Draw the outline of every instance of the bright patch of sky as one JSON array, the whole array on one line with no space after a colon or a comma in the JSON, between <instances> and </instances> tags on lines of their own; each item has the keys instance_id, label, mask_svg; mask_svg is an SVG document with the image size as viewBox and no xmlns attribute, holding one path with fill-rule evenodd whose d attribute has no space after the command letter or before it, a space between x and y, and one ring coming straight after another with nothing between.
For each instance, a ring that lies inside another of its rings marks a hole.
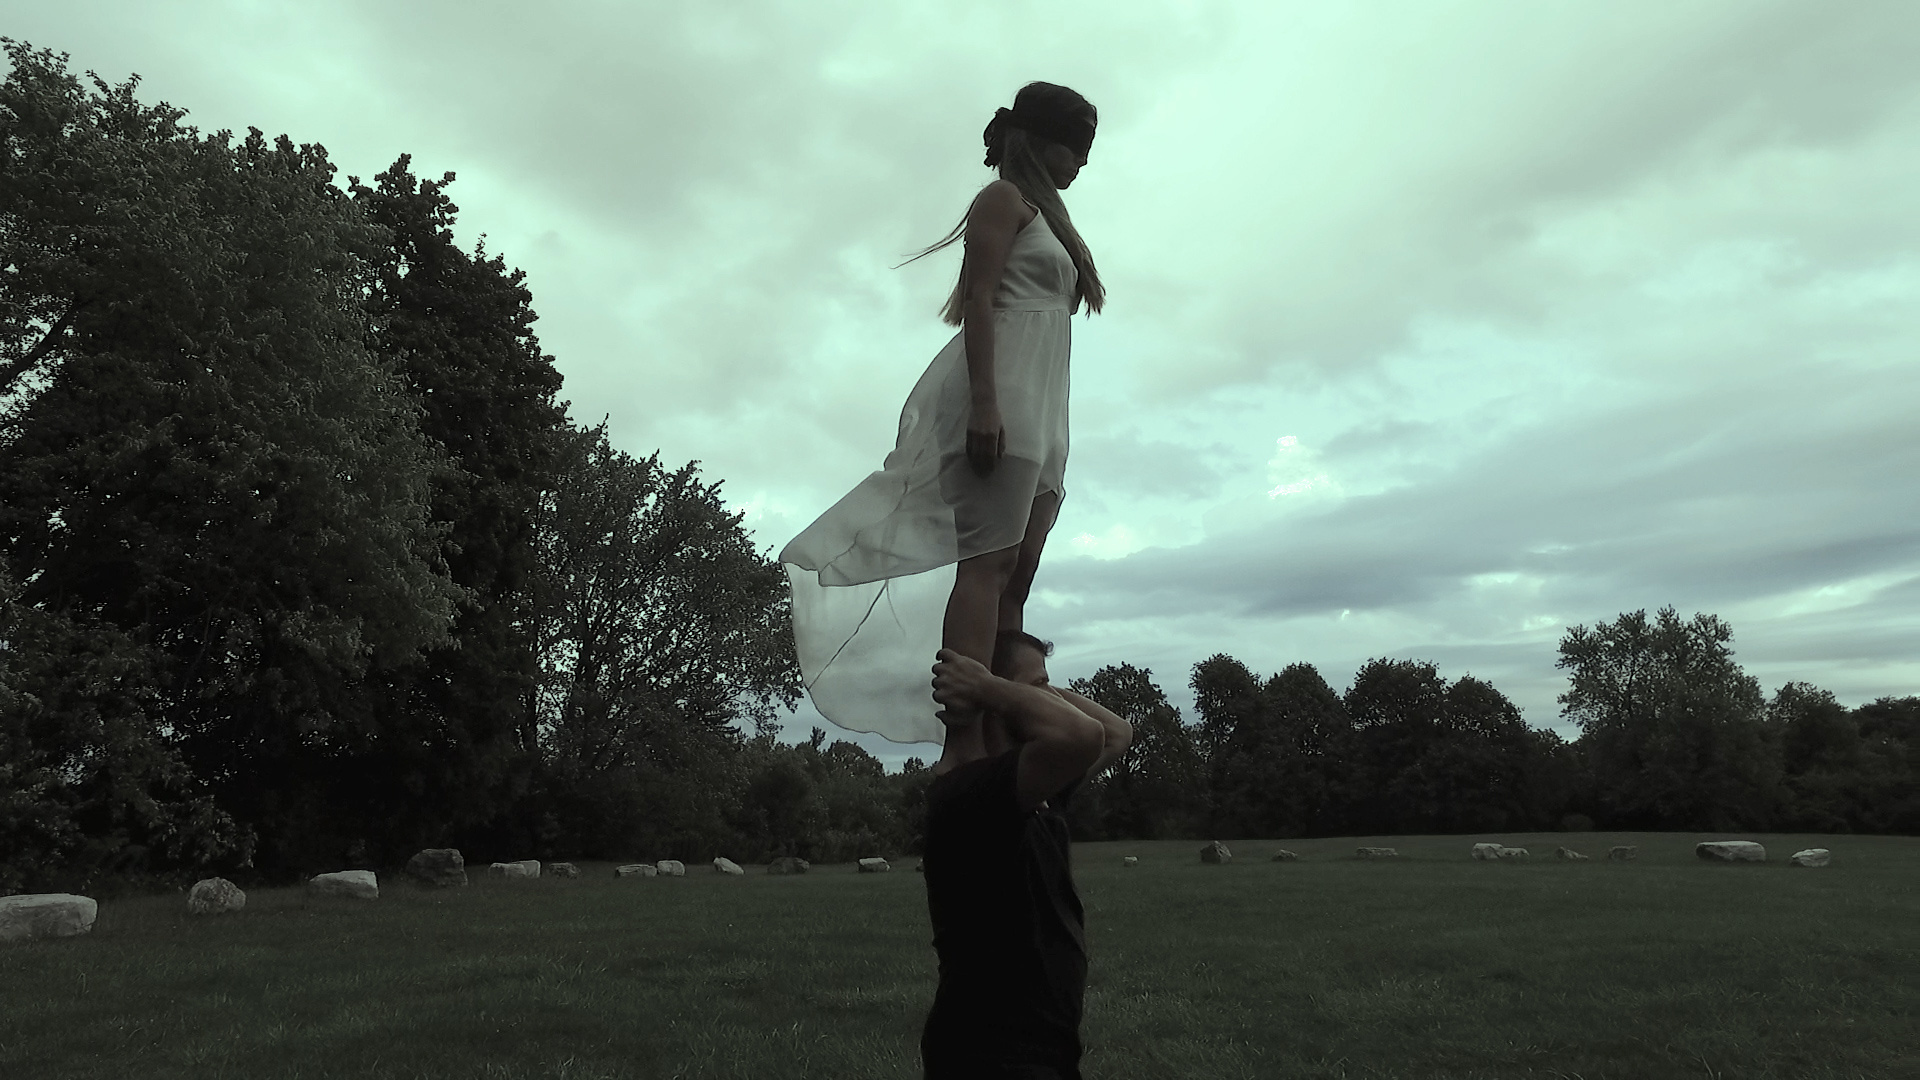
<instances>
[{"instance_id":1,"label":"bright patch of sky","mask_svg":"<svg viewBox=\"0 0 1920 1080\"><path fill-rule=\"evenodd\" d=\"M1192 663L1225 651L1264 671L1308 660L1338 687L1370 656L1417 657L1494 682L1542 726L1558 722L1554 645L1566 626L1667 604L1731 619L1741 659L1767 686L1807 679L1851 702L1920 691L1920 362L1920 7L1905 3L1635 2L1565 6L1514 2L816 3L141 3L12 4L6 31L187 108L203 128L255 126L327 145L344 171L369 177L406 151L422 175L456 170L462 229L525 268L578 420L607 418L624 449L702 463L773 549L880 463L908 388L951 332L933 317L956 272L952 256L889 268L948 229L983 182L978 130L1026 79L1066 82L1101 106L1101 137L1067 200L1110 285L1109 313L1076 323L1070 491L1034 596L1035 627L1058 641L1057 677L1122 660L1151 667L1179 702ZM916 751L862 739L893 762Z\"/></svg>"}]
</instances>

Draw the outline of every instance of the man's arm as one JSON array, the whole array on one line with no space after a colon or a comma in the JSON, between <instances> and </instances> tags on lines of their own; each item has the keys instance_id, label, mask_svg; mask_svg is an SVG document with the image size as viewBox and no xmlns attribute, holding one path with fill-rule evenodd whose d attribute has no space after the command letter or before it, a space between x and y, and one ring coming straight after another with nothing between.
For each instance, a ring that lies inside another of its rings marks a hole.
<instances>
[{"instance_id":1,"label":"man's arm","mask_svg":"<svg viewBox=\"0 0 1920 1080\"><path fill-rule=\"evenodd\" d=\"M1132 742L1133 728L1126 720L1091 699L1068 688L1052 687L1058 695L1102 727L1102 749L1099 757L1084 775L1089 780L1095 778L1126 752Z\"/></svg>"},{"instance_id":2,"label":"man's arm","mask_svg":"<svg viewBox=\"0 0 1920 1080\"><path fill-rule=\"evenodd\" d=\"M1101 756L1104 744L1103 728L1095 719L1052 691L999 678L977 661L951 650L941 649L934 669L933 697L950 709L984 709L992 711L1004 721L1019 744L1017 799L1022 810L1033 810L1085 774Z\"/></svg>"}]
</instances>

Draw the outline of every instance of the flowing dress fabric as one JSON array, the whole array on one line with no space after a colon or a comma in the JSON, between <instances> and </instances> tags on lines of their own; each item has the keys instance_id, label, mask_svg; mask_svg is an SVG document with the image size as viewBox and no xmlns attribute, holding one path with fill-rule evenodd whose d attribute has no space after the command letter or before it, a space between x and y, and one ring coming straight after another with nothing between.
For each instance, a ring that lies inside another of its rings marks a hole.
<instances>
[{"instance_id":1,"label":"flowing dress fabric","mask_svg":"<svg viewBox=\"0 0 1920 1080\"><path fill-rule=\"evenodd\" d=\"M930 692L930 673L957 561L1020 544L1034 498L1049 492L1061 495L1068 447L1070 317L1077 277L1070 257L1039 213L1016 235L994 303L996 393L1006 433L1006 453L988 477L976 477L964 455L971 393L962 334L956 334L919 378L902 410L895 447L882 465L788 544L780 555L793 589L793 622L803 681L816 708L836 725L902 742L942 743L944 735Z\"/></svg>"}]
</instances>

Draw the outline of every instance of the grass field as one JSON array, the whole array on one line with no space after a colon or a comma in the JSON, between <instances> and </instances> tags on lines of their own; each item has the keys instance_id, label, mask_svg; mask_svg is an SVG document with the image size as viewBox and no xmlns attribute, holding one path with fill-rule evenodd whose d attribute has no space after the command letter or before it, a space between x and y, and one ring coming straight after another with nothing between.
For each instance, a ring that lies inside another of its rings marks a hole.
<instances>
[{"instance_id":1,"label":"grass field","mask_svg":"<svg viewBox=\"0 0 1920 1080\"><path fill-rule=\"evenodd\" d=\"M1200 865L1195 842L1086 844L1076 848L1076 873L1088 910L1093 966L1085 1028L1088 1078L1501 1077L1920 1078L1920 838L1764 836L1771 863L1709 866L1694 859L1690 834L1592 834L1233 842L1233 865ZM822 865L805 877L723 877L696 866L686 879L615 880L606 865L584 864L580 881L477 882L468 889L428 893L385 880L377 903L311 898L298 889L255 890L241 915L191 919L180 895L105 902L91 936L0 948L0 1077L494 1078L709 1077L903 1078L918 1075L916 1036L934 985L922 882L906 858L887 876ZM1472 863L1466 854L1476 838L1530 846L1530 863ZM1787 867L1784 856L1805 845L1833 848L1835 864L1820 871ZM1359 843L1396 845L1404 858L1370 863L1350 858ZM1568 840L1596 860L1572 865L1541 858ZM1601 862L1612 843L1639 843L1637 863ZM1304 855L1297 864L1266 861L1282 845Z\"/></svg>"}]
</instances>

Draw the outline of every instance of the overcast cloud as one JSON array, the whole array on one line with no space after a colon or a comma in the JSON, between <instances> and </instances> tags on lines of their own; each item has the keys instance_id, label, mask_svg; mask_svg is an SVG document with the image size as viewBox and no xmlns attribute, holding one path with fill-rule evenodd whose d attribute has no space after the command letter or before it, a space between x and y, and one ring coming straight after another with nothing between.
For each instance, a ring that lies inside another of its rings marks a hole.
<instances>
[{"instance_id":1,"label":"overcast cloud","mask_svg":"<svg viewBox=\"0 0 1920 1080\"><path fill-rule=\"evenodd\" d=\"M1666 604L1729 618L1742 662L1768 686L1808 679L1851 703L1920 691L1920 362L1920 8L1907 3L1065 3L178 3L5 3L4 33L63 51L112 80L139 71L148 97L186 106L203 129L256 127L327 145L341 169L367 178L407 151L423 175L455 170L463 229L526 270L577 419L609 418L619 446L702 463L774 548L880 463L907 389L950 332L933 317L955 274L954 255L888 268L950 227L982 182L978 130L1024 80L1072 84L1101 107L1101 137L1068 201L1111 289L1108 314L1075 324L1074 450L1065 503L1030 622L1060 643L1057 677L1121 659L1152 667L1178 701L1193 662L1225 651L1264 671L1308 660L1338 687L1370 656L1418 657L1493 681L1542 725L1556 725L1554 646L1566 626ZM893 762L913 751L862 739Z\"/></svg>"}]
</instances>

